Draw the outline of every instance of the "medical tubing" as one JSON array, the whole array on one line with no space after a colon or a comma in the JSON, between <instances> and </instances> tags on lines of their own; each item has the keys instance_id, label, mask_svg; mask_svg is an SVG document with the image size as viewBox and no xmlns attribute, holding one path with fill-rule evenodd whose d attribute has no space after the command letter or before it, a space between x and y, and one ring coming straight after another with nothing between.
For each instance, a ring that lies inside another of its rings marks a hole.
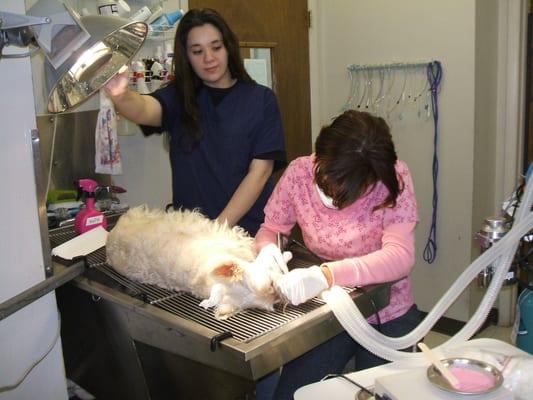
<instances>
[{"instance_id":1,"label":"medical tubing","mask_svg":"<svg viewBox=\"0 0 533 400\"><path fill-rule=\"evenodd\" d=\"M333 288L328 292L322 294L343 326L351 336L371 352L383 358L393 361L406 359L417 360L417 358L412 356L407 353L394 350L412 346L426 334L449 306L476 275L480 271L496 259L495 275L483 300L471 319L460 331L440 347L447 347L468 339L476 332L483 323L500 290L521 237L533 228L533 215L531 211L528 216L523 217L530 208L533 195L533 184L529 184L525 198L517 213L515 225L504 237L475 260L461 275L431 311L421 324L410 333L400 338L390 338L375 331L367 322L348 295L340 292L338 288Z\"/></svg>"},{"instance_id":2,"label":"medical tubing","mask_svg":"<svg viewBox=\"0 0 533 400\"><path fill-rule=\"evenodd\" d=\"M327 302L343 327L355 340L369 351L382 358L391 361L407 361L412 365L424 365L426 362L420 353L409 353L396 350L398 343L393 342L410 336L419 339L412 342L407 342L412 344L399 348L405 348L410 346L419 341L428 331L423 332L420 325L416 328L411 333L400 338L390 338L383 335L376 331L368 324L364 318L360 322L356 316L362 316L348 294L337 287L334 287L322 295ZM486 301L489 296L485 296L483 301L484 305L480 305L474 317L467 325L473 327L472 334L465 327L460 332L438 347L439 350L455 345L471 337L483 323L486 318L477 318L484 313L480 309L491 307L494 301ZM494 275L493 282L499 283L494 285L497 289L502 285L505 275L499 276ZM530 215L525 222L529 223L523 231L530 230L533 225L533 215ZM436 322L436 318L430 318L426 317L425 321L431 322L431 326ZM393 343L384 343L385 339ZM517 229L523 228L523 223L521 227L517 226ZM523 235L518 235L518 240ZM453 303L449 301L448 306Z\"/></svg>"},{"instance_id":3,"label":"medical tubing","mask_svg":"<svg viewBox=\"0 0 533 400\"><path fill-rule=\"evenodd\" d=\"M361 389L361 391L366 393L371 396L375 395L374 394L374 393L362 385L344 375L345 374L329 374L320 380L322 381L334 378L340 378L345 380L349 382L360 389Z\"/></svg>"},{"instance_id":4,"label":"medical tubing","mask_svg":"<svg viewBox=\"0 0 533 400\"><path fill-rule=\"evenodd\" d=\"M461 275L431 311L421 324L409 334L399 338L389 338L375 331L367 322L347 294L335 287L324 293L324 297L343 326L354 339L374 354L391 361L407 360L422 363L422 359L413 354L394 350L396 348L406 348L413 345L426 334L436 321L462 291L455 293L462 285L463 289L476 276L478 272L490 263L497 259L496 263L495 274L487 292L471 320L455 335L440 347L444 348L470 338L483 323L498 294L507 273L507 268L513 260L514 253L522 236L531 230L533 223L533 213L530 212L528 216L524 217L525 213L531 208L531 200L533 196L533 183L528 187L524 201L520 205L513 228L500 240L475 260Z\"/></svg>"},{"instance_id":5,"label":"medical tubing","mask_svg":"<svg viewBox=\"0 0 533 400\"><path fill-rule=\"evenodd\" d=\"M531 229L529 222L533 214L530 210L533 200L533 182L526 187L526 191L523 199L515 215L515 222L511 231L514 230L513 235L505 236L501 240L506 239L502 246L496 247L505 247L507 251L502 253L501 257L497 259L493 265L495 273L491 283L482 301L468 323L456 334L450 340L450 344L469 339L479 328L486 318L500 291L519 244L521 237Z\"/></svg>"},{"instance_id":6,"label":"medical tubing","mask_svg":"<svg viewBox=\"0 0 533 400\"><path fill-rule=\"evenodd\" d=\"M336 317L347 332L360 344L375 355L390 361L400 361L408 359L414 362L418 360L423 361L419 354L421 353L409 353L403 352L384 346L372 337L372 333L375 334L379 333L372 329L373 332L368 332L361 330L361 326L352 318L352 314L357 308L354 304L349 295L340 288L336 286L323 293L323 297L332 309Z\"/></svg>"},{"instance_id":7,"label":"medical tubing","mask_svg":"<svg viewBox=\"0 0 533 400\"><path fill-rule=\"evenodd\" d=\"M510 245L511 249L499 258L494 266L494 275L487 291L481 303L471 319L481 318L485 319L493 303L495 302L513 259L520 241L521 237L531 230L531 226L529 229L522 233L519 238ZM527 228L529 224L527 223L533 214L530 210L532 201L532 193L533 183L527 188L527 192L515 216L515 223L512 229L516 228L520 229L524 224ZM450 339L452 344L462 340L470 338L478 330L474 326L468 323L455 335ZM529 210L529 215L526 217L524 216Z\"/></svg>"},{"instance_id":8,"label":"medical tubing","mask_svg":"<svg viewBox=\"0 0 533 400\"><path fill-rule=\"evenodd\" d=\"M413 332L401 338L390 338L378 334L369 327L369 331L379 340L384 345L399 349L408 347L412 345L422 338L429 331L436 321L462 291L460 287L458 289L456 282L454 287L450 288L446 295L441 299L424 320ZM488 313L492 304L490 296L484 298L484 301L472 319L467 325L469 326L474 325L472 334L477 330L478 326L482 324L486 317L483 312ZM473 265L465 272L475 276L479 270L483 269L485 265L482 261L489 259L488 256L502 249L503 246L494 246L494 250L477 263L477 267ZM491 284L490 289L498 294L499 287L497 275ZM359 317L358 324L363 326L367 325L366 320L357 310L353 317ZM524 232L531 228L529 225L517 225L516 228ZM516 229L513 233L513 238L519 240L520 235L516 235ZM533 216L526 222L533 223ZM466 284L472 280L467 276ZM458 281L464 279L464 273ZM485 310L481 309L486 303ZM508 239L503 245L510 242ZM454 294L452 289L455 289L455 297ZM464 335L465 330L461 331Z\"/></svg>"},{"instance_id":9,"label":"medical tubing","mask_svg":"<svg viewBox=\"0 0 533 400\"><path fill-rule=\"evenodd\" d=\"M419 366L426 365L427 361L425 357L422 353L415 353L396 350L379 343L371 333L366 332L358 333L361 326L354 322L350 314L357 308L349 296L338 287L334 287L324 294L324 299L330 304L334 304L336 300L340 301L338 307L331 307L337 318L352 337L361 345L374 354L386 360L400 362L405 362L412 366ZM352 336L354 331L358 336ZM378 334L374 330L373 334ZM440 351L441 346L437 347Z\"/></svg>"},{"instance_id":10,"label":"medical tubing","mask_svg":"<svg viewBox=\"0 0 533 400\"><path fill-rule=\"evenodd\" d=\"M412 346L425 336L434 325L435 322L442 316L449 306L462 292L477 275L483 269L493 261L501 257L501 253L513 245L513 241L518 242L524 233L529 231L533 224L533 214L523 221L516 225L501 239L494 245L477 258L460 276L437 303L426 317L415 330L405 336L397 338L392 338L382 335L375 331L358 309L354 305L352 319L355 319L358 326L366 326L368 333L371 333L381 344L397 349L402 349ZM497 296L506 273L506 269L499 265L494 277L484 298L478 309L472 318L461 332L464 334L466 326L482 324L488 313L495 297L490 295L495 292ZM474 326L473 333L479 328ZM498 285L498 277L501 282ZM503 274L499 271L504 270Z\"/></svg>"}]
</instances>

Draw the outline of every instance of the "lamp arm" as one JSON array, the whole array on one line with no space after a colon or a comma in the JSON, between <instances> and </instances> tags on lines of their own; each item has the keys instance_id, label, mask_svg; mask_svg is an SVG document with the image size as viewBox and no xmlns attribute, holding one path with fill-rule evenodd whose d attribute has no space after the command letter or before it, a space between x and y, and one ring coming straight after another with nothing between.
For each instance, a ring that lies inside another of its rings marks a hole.
<instances>
[{"instance_id":1,"label":"lamp arm","mask_svg":"<svg viewBox=\"0 0 533 400\"><path fill-rule=\"evenodd\" d=\"M31 16L0 11L0 30L2 30L38 25L47 24L51 22L50 17L45 17Z\"/></svg>"},{"instance_id":2,"label":"lamp arm","mask_svg":"<svg viewBox=\"0 0 533 400\"><path fill-rule=\"evenodd\" d=\"M51 17L46 17L30 16L0 11L0 60L3 56L2 51L5 46L12 44L22 47L28 46L34 38L34 34L31 26L36 25L51 24Z\"/></svg>"}]
</instances>

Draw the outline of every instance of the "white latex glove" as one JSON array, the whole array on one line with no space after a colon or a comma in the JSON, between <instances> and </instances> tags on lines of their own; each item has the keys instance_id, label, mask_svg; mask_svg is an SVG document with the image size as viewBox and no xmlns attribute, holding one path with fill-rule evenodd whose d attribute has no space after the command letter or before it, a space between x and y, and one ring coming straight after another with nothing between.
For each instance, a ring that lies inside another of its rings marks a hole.
<instances>
[{"instance_id":1,"label":"white latex glove","mask_svg":"<svg viewBox=\"0 0 533 400\"><path fill-rule=\"evenodd\" d=\"M275 284L280 293L293 305L298 305L305 302L319 294L329 286L327 280L320 267L315 265L307 268L297 268L282 276L277 280Z\"/></svg>"},{"instance_id":2,"label":"white latex glove","mask_svg":"<svg viewBox=\"0 0 533 400\"><path fill-rule=\"evenodd\" d=\"M274 244L270 243L261 249L254 263L258 267L262 268L267 271L271 274L284 274L288 272L287 262L292 259L292 253L288 251L282 253L280 249Z\"/></svg>"}]
</instances>

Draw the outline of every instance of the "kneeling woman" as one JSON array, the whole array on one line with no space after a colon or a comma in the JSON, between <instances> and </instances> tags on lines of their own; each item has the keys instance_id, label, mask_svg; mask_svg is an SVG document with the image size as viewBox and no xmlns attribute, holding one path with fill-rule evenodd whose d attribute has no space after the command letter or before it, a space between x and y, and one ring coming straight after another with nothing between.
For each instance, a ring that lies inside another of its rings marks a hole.
<instances>
[{"instance_id":1,"label":"kneeling woman","mask_svg":"<svg viewBox=\"0 0 533 400\"><path fill-rule=\"evenodd\" d=\"M385 121L368 113L350 110L343 113L321 131L316 141L314 154L293 160L275 188L265 208L265 220L256 236L256 245L259 250L270 243L276 243L276 233L289 235L296 223L300 226L306 247L326 262L319 266L293 270L278 280L277 286L293 305L297 305L306 301L333 285L354 287L392 281L390 304L368 320L372 325L380 321L379 328L383 334L394 337L402 336L418 325L420 318L414 302L409 275L415 261L415 227L418 221L417 207L411 175L406 164L398 159L389 129ZM257 389L258 398L291 399L295 390L301 386L319 380L329 373L341 373L349 360L354 356L357 370L375 366L387 362L368 352L344 332L284 366L280 377L276 374L259 382Z\"/></svg>"}]
</instances>

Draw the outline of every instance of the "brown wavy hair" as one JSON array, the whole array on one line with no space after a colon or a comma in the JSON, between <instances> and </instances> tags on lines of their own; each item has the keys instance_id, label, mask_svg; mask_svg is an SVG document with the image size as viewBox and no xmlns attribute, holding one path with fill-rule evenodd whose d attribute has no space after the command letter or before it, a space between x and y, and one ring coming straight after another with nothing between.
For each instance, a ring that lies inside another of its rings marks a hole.
<instances>
[{"instance_id":1,"label":"brown wavy hair","mask_svg":"<svg viewBox=\"0 0 533 400\"><path fill-rule=\"evenodd\" d=\"M373 211L382 208L395 206L397 197L403 188L398 179L395 168L397 156L389 128L384 119L372 115L366 112L348 110L335 118L331 124L322 128L315 142L315 181L325 194L331 197L335 206L339 208L343 208L351 204L374 188L378 182L382 182L388 190L388 195L382 203L374 207Z\"/></svg>"},{"instance_id":2,"label":"brown wavy hair","mask_svg":"<svg viewBox=\"0 0 533 400\"><path fill-rule=\"evenodd\" d=\"M189 61L187 53L187 38L191 29L208 24L213 25L221 34L223 42L228 54L228 67L232 78L248 82L254 82L246 71L239 50L239 43L236 36L222 17L217 11L209 8L202 9L191 9L181 18L176 31L174 42L174 50L173 67L175 75L174 85L176 86L178 98L183 107L181 121L190 138L193 147L202 139L203 135L200 125L201 116L197 100L197 94L202 82L193 69Z\"/></svg>"}]
</instances>

